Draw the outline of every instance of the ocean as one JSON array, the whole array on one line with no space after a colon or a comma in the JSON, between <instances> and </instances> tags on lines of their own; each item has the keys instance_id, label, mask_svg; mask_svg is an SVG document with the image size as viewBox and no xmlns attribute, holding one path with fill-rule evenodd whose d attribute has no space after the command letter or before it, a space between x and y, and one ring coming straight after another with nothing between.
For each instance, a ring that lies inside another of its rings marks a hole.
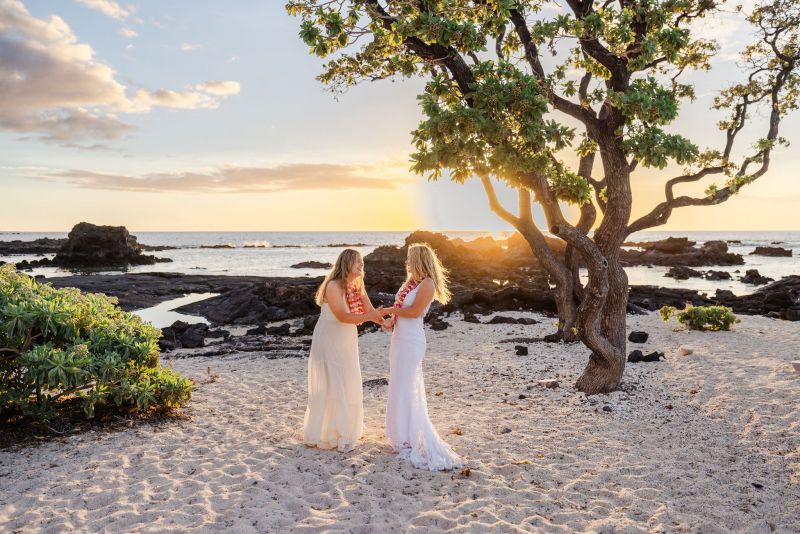
<instances>
[{"instance_id":1,"label":"ocean","mask_svg":"<svg viewBox=\"0 0 800 534\"><path fill-rule=\"evenodd\" d=\"M365 255L381 245L401 245L410 232L135 232L139 242L148 245L173 246L177 249L147 253L173 259L171 263L131 267L126 272L177 272L189 274L250 275L275 277L318 276L325 274L325 269L294 269L291 265L306 261L333 262L344 246L355 248ZM631 267L626 269L631 284L689 288L712 293L718 288L728 289L739 295L753 292L758 287L742 284L737 278L747 269L758 269L761 274L776 279L792 274L800 274L800 231L781 232L743 231L736 232L676 231L666 232L639 232L631 236L630 241L651 241L673 236L684 236L700 244L709 240L741 241L729 245L730 251L744 255L745 265L737 266L700 267L699 270L713 269L732 272L733 279L728 281L710 281L702 279L679 281L664 276L667 267ZM66 237L66 233L0 232L0 240L32 240L43 237L58 238ZM769 257L748 255L757 246L779 246L793 250L793 257ZM488 235L498 238L507 237L511 232L491 233L485 232L446 231L445 235L469 240ZM78 274L56 268L39 268L32 272L47 277ZM8 262L37 259L37 256L0 256L0 260Z\"/></svg>"}]
</instances>

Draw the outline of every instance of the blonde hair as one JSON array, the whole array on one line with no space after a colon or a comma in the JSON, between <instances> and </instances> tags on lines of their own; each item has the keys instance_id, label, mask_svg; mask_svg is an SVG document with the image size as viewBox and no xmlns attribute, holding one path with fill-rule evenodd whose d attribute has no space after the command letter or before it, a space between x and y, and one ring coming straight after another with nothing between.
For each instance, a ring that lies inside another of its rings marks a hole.
<instances>
[{"instance_id":1,"label":"blonde hair","mask_svg":"<svg viewBox=\"0 0 800 534\"><path fill-rule=\"evenodd\" d=\"M435 288L434 299L445 305L450 299L451 293L448 287L448 270L444 267L432 248L427 243L419 243L409 246L407 256L407 262L408 280L412 279L421 280L425 278L432 278Z\"/></svg>"},{"instance_id":2,"label":"blonde hair","mask_svg":"<svg viewBox=\"0 0 800 534\"><path fill-rule=\"evenodd\" d=\"M316 304L320 306L324 303L325 297L325 293L328 283L335 280L339 282L342 290L346 291L348 283L348 278L353 271L357 260L361 258L361 254L357 251L353 249L345 249L339 255L332 269L327 275L318 289L315 298ZM363 275L356 282L360 288L363 288L364 282Z\"/></svg>"}]
</instances>

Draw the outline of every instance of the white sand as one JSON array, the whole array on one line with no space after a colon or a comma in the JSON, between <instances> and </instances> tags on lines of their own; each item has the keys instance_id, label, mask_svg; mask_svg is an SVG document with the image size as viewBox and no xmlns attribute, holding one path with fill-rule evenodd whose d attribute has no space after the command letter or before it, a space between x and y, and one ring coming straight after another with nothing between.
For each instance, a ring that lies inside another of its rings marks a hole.
<instances>
[{"instance_id":1,"label":"white sand","mask_svg":"<svg viewBox=\"0 0 800 534\"><path fill-rule=\"evenodd\" d=\"M630 328L647 330L651 335L643 349L667 351L667 362L628 364L623 391L587 399L571 387L587 358L582 345L532 344L529 356L514 356L513 345L497 342L512 336L539 336L553 330L552 318L532 327L472 325L450 317L451 329L428 333L429 353L425 367L431 415L441 434L467 459L472 474L420 472L393 457L382 432L386 387L365 390L366 434L359 449L347 454L305 448L297 439L305 405L306 359L266 360L257 354L175 360L175 369L202 380L209 365L219 377L216 382L199 386L187 411L192 419L159 426L142 425L125 431L90 433L21 450L0 452L0 532L133 532L194 531L269 532L333 530L355 532L422 530L588 532L796 532L800 525L800 376L791 368L800 347L800 324L746 316L732 333L675 332L654 316L629 318ZM376 332L360 338L364 379L387 377L388 337ZM548 391L535 384L543 378L558 378L562 387ZM691 356L677 356L680 344L695 349Z\"/></svg>"}]
</instances>

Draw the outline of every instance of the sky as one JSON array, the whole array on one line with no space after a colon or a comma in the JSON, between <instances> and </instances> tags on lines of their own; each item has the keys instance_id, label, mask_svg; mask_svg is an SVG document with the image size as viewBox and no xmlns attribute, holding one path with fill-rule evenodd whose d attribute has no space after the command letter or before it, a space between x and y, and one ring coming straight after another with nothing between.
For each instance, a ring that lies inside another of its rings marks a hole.
<instances>
[{"instance_id":1,"label":"sky","mask_svg":"<svg viewBox=\"0 0 800 534\"><path fill-rule=\"evenodd\" d=\"M431 182L410 172L411 133L421 118L416 99L424 84L420 79L371 82L334 96L315 79L322 66L297 36L298 20L286 15L282 0L191 1L33 0L0 0L0 231L65 231L79 221L126 226L137 231L334 230L507 230L511 228L490 212L480 183L473 179L462 185L443 180ZM664 230L797 230L800 192L797 170L800 165L800 114L784 120L783 135L795 144L775 151L770 173L721 206L683 209L675 212ZM751 35L732 13L704 23L701 32L720 41L723 47L711 73L692 75L699 99L688 105L673 130L714 147L722 146L722 135L715 126L722 114L708 110L716 89L741 78L735 55ZM642 168L634 175L634 216L642 214L663 199L663 182L681 169L656 172ZM499 187L500 197L511 210L516 206L514 192ZM765 129L764 117L756 116L749 144ZM558 10L556 4L542 13L546 17Z\"/></svg>"}]
</instances>

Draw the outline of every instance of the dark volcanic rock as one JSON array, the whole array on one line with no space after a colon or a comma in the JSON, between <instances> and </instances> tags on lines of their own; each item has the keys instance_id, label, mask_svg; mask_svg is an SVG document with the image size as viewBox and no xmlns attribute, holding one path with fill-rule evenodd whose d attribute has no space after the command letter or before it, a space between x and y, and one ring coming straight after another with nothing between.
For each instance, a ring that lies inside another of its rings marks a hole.
<instances>
[{"instance_id":1,"label":"dark volcanic rock","mask_svg":"<svg viewBox=\"0 0 800 534\"><path fill-rule=\"evenodd\" d=\"M740 265L744 263L742 256L728 252L728 245L723 241L707 241L699 248L695 247L693 242L685 238L669 238L663 241L635 243L625 243L629 246L637 246L643 250L622 250L621 255L622 261L628 265L694 266L717 265Z\"/></svg>"},{"instance_id":2,"label":"dark volcanic rock","mask_svg":"<svg viewBox=\"0 0 800 534\"><path fill-rule=\"evenodd\" d=\"M731 280L731 275L728 271L710 270L705 273L704 277L708 280L718 281L721 280Z\"/></svg>"},{"instance_id":3,"label":"dark volcanic rock","mask_svg":"<svg viewBox=\"0 0 800 534\"><path fill-rule=\"evenodd\" d=\"M429 322L431 329L435 331L441 331L446 329L452 325L437 317L433 317Z\"/></svg>"},{"instance_id":4,"label":"dark volcanic rock","mask_svg":"<svg viewBox=\"0 0 800 534\"><path fill-rule=\"evenodd\" d=\"M779 247L756 247L754 251L749 254L756 255L778 257L792 257L792 250Z\"/></svg>"},{"instance_id":5,"label":"dark volcanic rock","mask_svg":"<svg viewBox=\"0 0 800 534\"><path fill-rule=\"evenodd\" d=\"M463 320L466 322L480 324L481 322L479 318L473 313L469 312L464 312Z\"/></svg>"},{"instance_id":6,"label":"dark volcanic rock","mask_svg":"<svg viewBox=\"0 0 800 534\"><path fill-rule=\"evenodd\" d=\"M653 352L646 355L639 350L633 350L628 356L627 361L632 363L643 362L656 362L665 357L663 352Z\"/></svg>"},{"instance_id":7,"label":"dark volcanic rock","mask_svg":"<svg viewBox=\"0 0 800 534\"><path fill-rule=\"evenodd\" d=\"M301 269L301 268L324 269L328 269L332 267L332 264L327 262L311 261L302 262L289 266L292 268Z\"/></svg>"},{"instance_id":8,"label":"dark volcanic rock","mask_svg":"<svg viewBox=\"0 0 800 534\"><path fill-rule=\"evenodd\" d=\"M515 354L519 356L527 355L529 354L529 350L527 346L519 345L518 345L514 347L515 349Z\"/></svg>"},{"instance_id":9,"label":"dark volcanic rock","mask_svg":"<svg viewBox=\"0 0 800 534\"><path fill-rule=\"evenodd\" d=\"M635 343L645 343L648 339L649 335L647 332L639 331L633 331L629 334L628 339L629 341Z\"/></svg>"},{"instance_id":10,"label":"dark volcanic rock","mask_svg":"<svg viewBox=\"0 0 800 534\"><path fill-rule=\"evenodd\" d=\"M154 264L159 261L172 261L142 254L141 248L137 241L136 237L132 236L125 227L99 226L82 222L73 227L69 234L67 241L62 246L52 261L53 265L64 267L125 267L129 265L141 265Z\"/></svg>"},{"instance_id":11,"label":"dark volcanic rock","mask_svg":"<svg viewBox=\"0 0 800 534\"><path fill-rule=\"evenodd\" d=\"M652 242L626 242L623 246L643 248L646 251L652 251L661 252L669 254L678 254L687 252L697 243L694 241L690 241L685 237L669 237L663 240Z\"/></svg>"},{"instance_id":12,"label":"dark volcanic rock","mask_svg":"<svg viewBox=\"0 0 800 534\"><path fill-rule=\"evenodd\" d=\"M654 311L666 305L678 307L682 309L688 301L696 306L703 305L711 305L715 302L694 290L675 288L667 288L652 286L631 286L629 294L629 302L639 307L650 311Z\"/></svg>"},{"instance_id":13,"label":"dark volcanic rock","mask_svg":"<svg viewBox=\"0 0 800 534\"><path fill-rule=\"evenodd\" d=\"M209 330L208 325L200 323L202 324L192 324L180 335L180 342L183 348L197 348L205 346L205 337Z\"/></svg>"},{"instance_id":14,"label":"dark volcanic rock","mask_svg":"<svg viewBox=\"0 0 800 534\"><path fill-rule=\"evenodd\" d=\"M259 325L259 326L249 329L246 331L245 335L251 336L252 335L266 335L267 333L267 327L264 325Z\"/></svg>"},{"instance_id":15,"label":"dark volcanic rock","mask_svg":"<svg viewBox=\"0 0 800 534\"><path fill-rule=\"evenodd\" d=\"M158 342L161 350L166 351L173 350L179 348L197 348L205 346L205 338L208 337L217 337L217 334L209 336L209 329L208 325L202 323L192 324L191 325L183 321L177 321L169 327L161 329L162 333L162 337Z\"/></svg>"},{"instance_id":16,"label":"dark volcanic rock","mask_svg":"<svg viewBox=\"0 0 800 534\"><path fill-rule=\"evenodd\" d=\"M769 284L749 295L737 296L729 291L717 290L715 298L718 304L731 307L735 312L754 315L769 315L773 313L783 318L789 319L794 316L796 310L800 310L800 275L791 275Z\"/></svg>"},{"instance_id":17,"label":"dark volcanic rock","mask_svg":"<svg viewBox=\"0 0 800 534\"><path fill-rule=\"evenodd\" d=\"M756 269L747 269L744 276L740 277L740 281L747 284L758 285L763 285L768 283L774 281L774 279L760 275L759 271Z\"/></svg>"},{"instance_id":18,"label":"dark volcanic rock","mask_svg":"<svg viewBox=\"0 0 800 534\"><path fill-rule=\"evenodd\" d=\"M266 329L267 334L275 336L289 336L291 333L290 325L287 323L274 327L270 327Z\"/></svg>"},{"instance_id":19,"label":"dark volcanic rock","mask_svg":"<svg viewBox=\"0 0 800 534\"><path fill-rule=\"evenodd\" d=\"M485 324L518 324L519 320L511 317L501 316L497 315L490 320Z\"/></svg>"},{"instance_id":20,"label":"dark volcanic rock","mask_svg":"<svg viewBox=\"0 0 800 534\"><path fill-rule=\"evenodd\" d=\"M20 255L43 254L55 253L59 251L62 246L67 242L67 238L52 239L54 238L42 238L30 241L13 240L15 241L0 241L0 255Z\"/></svg>"},{"instance_id":21,"label":"dark volcanic rock","mask_svg":"<svg viewBox=\"0 0 800 534\"><path fill-rule=\"evenodd\" d=\"M181 307L178 311L204 316L215 324L255 324L289 319L317 314L319 309L314 300L315 293L320 280L303 278L290 279L274 279L262 284L254 284L234 289L215 297Z\"/></svg>"},{"instance_id":22,"label":"dark volcanic rock","mask_svg":"<svg viewBox=\"0 0 800 534\"><path fill-rule=\"evenodd\" d=\"M664 276L673 278L677 280L686 280L693 277L697 277L698 278L703 276L702 272L683 266L672 266Z\"/></svg>"},{"instance_id":23,"label":"dark volcanic rock","mask_svg":"<svg viewBox=\"0 0 800 534\"><path fill-rule=\"evenodd\" d=\"M388 379L384 377L385 378L381 378L363 381L362 386L366 388L388 386Z\"/></svg>"}]
</instances>

